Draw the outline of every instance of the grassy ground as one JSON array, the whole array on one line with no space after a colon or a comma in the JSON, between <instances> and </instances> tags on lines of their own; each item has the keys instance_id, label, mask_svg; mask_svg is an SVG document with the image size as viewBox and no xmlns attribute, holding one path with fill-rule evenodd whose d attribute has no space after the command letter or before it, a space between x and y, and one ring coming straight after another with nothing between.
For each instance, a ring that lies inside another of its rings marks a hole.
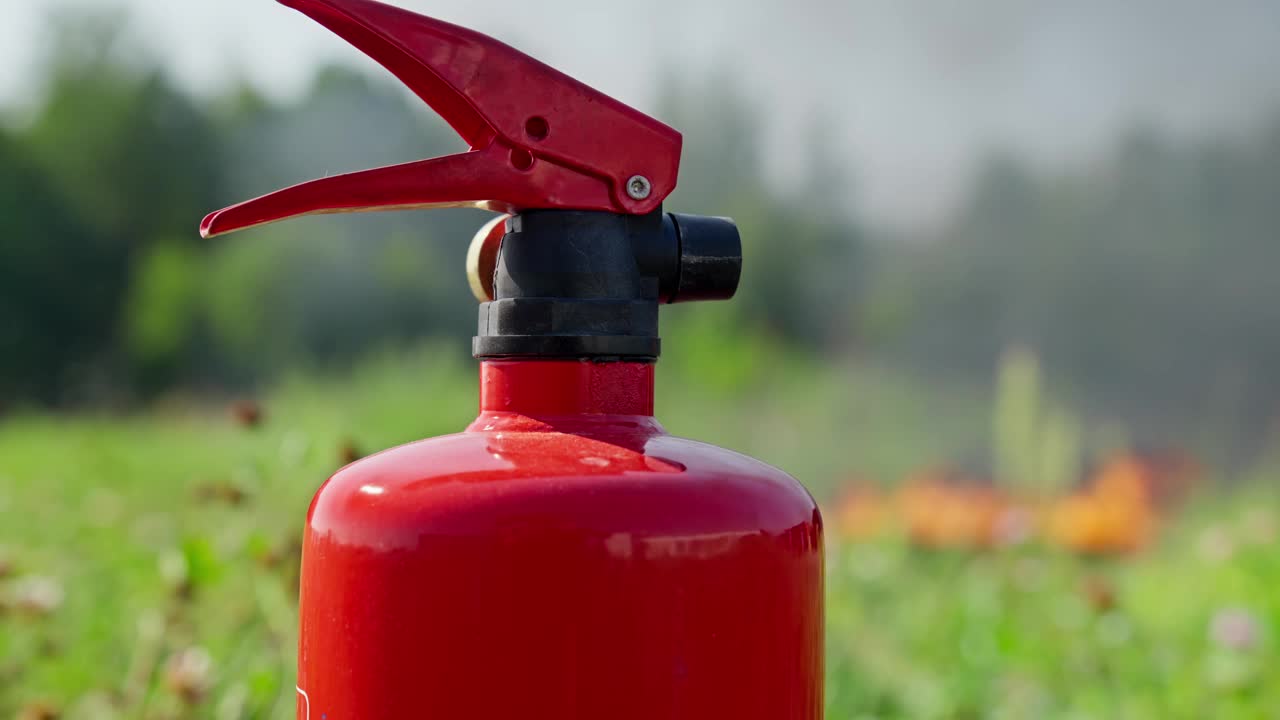
<instances>
[{"instance_id":1,"label":"grassy ground","mask_svg":"<svg viewBox=\"0 0 1280 720\"><path fill-rule=\"evenodd\" d=\"M0 718L266 718L292 718L297 542L307 501L319 482L351 456L462 427L475 413L471 367L447 354L430 352L369 363L341 382L295 378L267 396L260 425L246 428L222 411L179 399L137 418L20 416L0 426ZM1261 489L1265 476L1247 493L1202 504L1168 530L1159 547L1137 558L1107 561L1079 559L1032 545L984 554L921 551L894 539L831 548L829 572L829 718L1280 718L1280 551L1275 534L1276 496ZM923 462L973 447L983 433L976 396L920 391L885 373L806 368L750 352L751 357L709 372L697 357L674 357L661 373L660 414L671 430L741 448L789 469L825 496L846 476L893 478Z\"/></svg>"}]
</instances>

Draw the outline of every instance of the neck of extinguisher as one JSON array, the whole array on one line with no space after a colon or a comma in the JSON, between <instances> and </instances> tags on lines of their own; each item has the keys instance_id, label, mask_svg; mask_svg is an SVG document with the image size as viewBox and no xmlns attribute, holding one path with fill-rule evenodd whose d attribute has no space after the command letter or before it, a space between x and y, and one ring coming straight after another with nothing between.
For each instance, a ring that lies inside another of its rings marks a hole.
<instances>
[{"instance_id":1,"label":"neck of extinguisher","mask_svg":"<svg viewBox=\"0 0 1280 720\"><path fill-rule=\"evenodd\" d=\"M654 409L654 362L529 359L485 359L480 364L480 413L511 413L534 417L590 416L595 415L627 415L652 417Z\"/></svg>"}]
</instances>

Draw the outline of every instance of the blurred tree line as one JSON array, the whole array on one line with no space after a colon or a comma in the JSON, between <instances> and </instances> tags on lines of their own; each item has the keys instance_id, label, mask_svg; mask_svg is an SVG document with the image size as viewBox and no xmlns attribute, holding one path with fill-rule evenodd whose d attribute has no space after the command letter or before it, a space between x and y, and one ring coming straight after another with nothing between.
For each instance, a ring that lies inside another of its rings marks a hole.
<instances>
[{"instance_id":1,"label":"blurred tree line","mask_svg":"<svg viewBox=\"0 0 1280 720\"><path fill-rule=\"evenodd\" d=\"M462 271L466 242L487 215L474 211L410 212L297 220L226 240L200 241L195 224L209 210L309 178L459 151L462 144L445 124L395 84L338 67L322 68L302 98L273 102L245 84L213 98L193 97L175 86L155 59L147 59L119 14L59 18L46 62L44 92L30 115L0 128L0 400L60 405L137 400L175 387L214 388L250 383L297 364L340 366L369 350L445 335L465 353L476 313ZM805 170L789 190L768 181L761 129L768 109L742 93L729 74L669 74L655 113L687 136L681 183L668 208L734 216L742 226L747 258L739 301L724 306L670 308L663 323L686 344L744 333L815 353L850 353L931 374L987 383L1000 353L1013 343L1038 350L1048 376L1090 413L1140 421L1157 432L1232 421L1236 427L1262 427L1276 415L1280 378L1280 284L1271 276L1280 258L1280 114L1252 136L1190 143L1140 129L1119 140L1106 162L1072 174L1045 174L1009 154L992 157L940 237L922 243L873 242L849 213L853 191L839 156L825 151L831 127L814 126L798 149Z\"/></svg>"},{"instance_id":2,"label":"blurred tree line","mask_svg":"<svg viewBox=\"0 0 1280 720\"><path fill-rule=\"evenodd\" d=\"M216 387L249 383L295 365L340 366L369 351L438 335L456 338L460 353L469 348L476 312L463 272L466 244L488 214L467 210L392 213L296 220L226 240L200 241L195 230L201 216L213 209L311 178L465 150L452 130L390 79L378 82L344 67L323 67L300 100L275 103L245 84L215 98L194 98L175 86L156 60L146 58L119 12L55 16L42 97L30 117L0 130L0 404L31 401L59 406L131 402L174 387ZM742 304L717 318L816 347L849 323L813 323L804 306L837 291L833 313L848 318L853 310L851 287L839 268L851 267L858 239L802 196L783 197L764 185L755 108L729 84L712 77L701 83L676 82L673 76L659 114L689 132L681 191L667 206L740 217L752 257ZM673 322L697 325L696 313L683 312Z\"/></svg>"},{"instance_id":3,"label":"blurred tree line","mask_svg":"<svg viewBox=\"0 0 1280 720\"><path fill-rule=\"evenodd\" d=\"M1280 405L1280 284L1280 112L1250 135L1193 142L1174 140L1151 128L1135 129L1118 140L1104 163L1084 171L1039 175L1014 156L994 155L975 180L970 199L934 245L899 249L873 295L880 306L870 309L885 352L929 373L986 374L1004 347L1021 344L1038 350L1048 374L1091 416L1121 419L1144 429L1148 441L1175 434L1221 445L1253 442L1270 433Z\"/></svg>"}]
</instances>

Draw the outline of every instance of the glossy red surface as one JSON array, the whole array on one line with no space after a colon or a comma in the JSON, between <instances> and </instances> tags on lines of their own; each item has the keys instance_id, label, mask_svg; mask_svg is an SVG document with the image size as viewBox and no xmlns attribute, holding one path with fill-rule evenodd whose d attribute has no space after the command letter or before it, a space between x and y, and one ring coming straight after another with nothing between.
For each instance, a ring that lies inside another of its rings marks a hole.
<instances>
[{"instance_id":1,"label":"glossy red surface","mask_svg":"<svg viewBox=\"0 0 1280 720\"><path fill-rule=\"evenodd\" d=\"M310 510L303 555L298 707L300 720L443 718L478 720L673 720L677 719L810 720L822 717L822 523L813 500L791 476L741 454L668 435L652 417L653 365L564 361L490 361L481 366L481 414L465 432L397 447L341 469L320 489Z\"/></svg>"},{"instance_id":2,"label":"glossy red surface","mask_svg":"<svg viewBox=\"0 0 1280 720\"><path fill-rule=\"evenodd\" d=\"M655 210L676 186L682 140L676 130L494 39L474 31L371 0L279 0L317 21L383 65L450 123L468 145L470 152L313 180L209 214L200 227L206 237L306 214L393 209L471 206L512 213L535 208L560 208L642 214ZM630 178L639 175L649 180L650 192L644 197L631 197L626 190Z\"/></svg>"}]
</instances>

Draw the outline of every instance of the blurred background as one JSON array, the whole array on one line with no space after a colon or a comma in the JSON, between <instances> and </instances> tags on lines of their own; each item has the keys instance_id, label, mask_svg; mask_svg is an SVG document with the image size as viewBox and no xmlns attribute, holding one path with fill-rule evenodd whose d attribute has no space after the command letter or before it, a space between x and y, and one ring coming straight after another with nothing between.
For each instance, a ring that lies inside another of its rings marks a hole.
<instances>
[{"instance_id":1,"label":"blurred background","mask_svg":"<svg viewBox=\"0 0 1280 720\"><path fill-rule=\"evenodd\" d=\"M829 544L828 718L1280 718L1280 454L1280 281L1280 5L1273 2L943 2L655 0L639 6L551 0L536 4L401 0L400 5L497 36L685 132L682 178L669 210L735 216L743 232L747 264L733 303L665 308L658 414L670 430L749 452L795 473L826 507ZM0 28L0 718L291 718L298 542L308 498L332 470L373 450L461 428L475 414L474 305L462 270L466 243L487 214L460 210L303 219L208 243L195 233L203 213L301 180L463 150L459 138L378 66L311 21L266 0L30 2L7 7Z\"/></svg>"}]
</instances>

